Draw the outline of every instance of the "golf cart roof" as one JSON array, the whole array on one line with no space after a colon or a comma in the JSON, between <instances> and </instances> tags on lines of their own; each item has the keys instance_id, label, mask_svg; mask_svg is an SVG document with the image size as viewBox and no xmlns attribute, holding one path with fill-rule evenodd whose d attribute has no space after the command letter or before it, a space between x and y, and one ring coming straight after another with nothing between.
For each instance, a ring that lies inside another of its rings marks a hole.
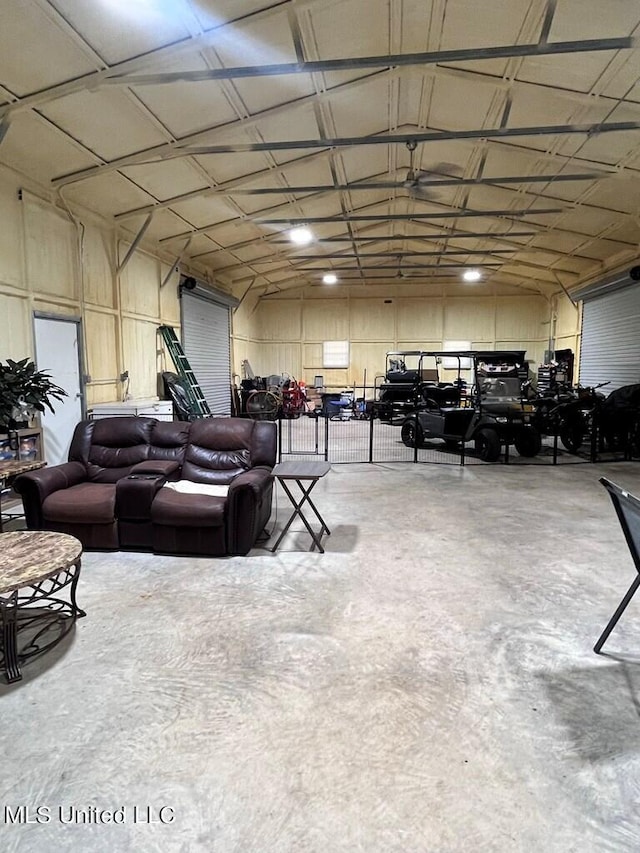
<instances>
[{"instance_id":1,"label":"golf cart roof","mask_svg":"<svg viewBox=\"0 0 640 853\"><path fill-rule=\"evenodd\" d=\"M404 356L414 356L421 357L426 356L439 358L444 357L455 357L473 359L477 361L483 361L487 363L521 363L525 361L526 351L510 351L494 350L486 351L482 350L450 351L439 350L435 351L412 350L410 351L390 351L386 353L387 357Z\"/></svg>"}]
</instances>

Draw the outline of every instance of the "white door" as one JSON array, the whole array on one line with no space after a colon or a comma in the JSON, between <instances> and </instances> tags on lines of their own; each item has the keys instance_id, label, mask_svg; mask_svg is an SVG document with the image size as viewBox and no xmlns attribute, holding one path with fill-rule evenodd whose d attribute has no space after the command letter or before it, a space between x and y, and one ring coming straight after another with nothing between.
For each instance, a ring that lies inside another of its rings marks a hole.
<instances>
[{"instance_id":1,"label":"white door","mask_svg":"<svg viewBox=\"0 0 640 853\"><path fill-rule=\"evenodd\" d=\"M63 388L67 393L62 402L52 401L55 413L51 413L48 409L41 416L43 430L45 459L49 466L67 461L71 439L76 425L83 417L79 349L79 325L77 321L51 318L34 317L36 362L37 369L48 372L53 382Z\"/></svg>"}]
</instances>

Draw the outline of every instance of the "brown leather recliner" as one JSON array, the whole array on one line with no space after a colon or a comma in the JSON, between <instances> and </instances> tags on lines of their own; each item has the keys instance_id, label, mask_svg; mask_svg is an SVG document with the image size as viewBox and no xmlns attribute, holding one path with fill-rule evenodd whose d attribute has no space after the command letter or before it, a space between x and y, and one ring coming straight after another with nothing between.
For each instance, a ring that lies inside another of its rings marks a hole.
<instances>
[{"instance_id":1,"label":"brown leather recliner","mask_svg":"<svg viewBox=\"0 0 640 853\"><path fill-rule=\"evenodd\" d=\"M15 489L22 495L28 529L54 530L75 535L87 549L149 549L162 553L218 556L248 553L267 523L271 512L273 481L270 472L276 460L276 424L237 418L208 418L192 422L161 422L149 417L85 420L76 427L69 454L69 462L21 475L15 482ZM171 480L229 488L226 494L190 494L162 487Z\"/></svg>"}]
</instances>

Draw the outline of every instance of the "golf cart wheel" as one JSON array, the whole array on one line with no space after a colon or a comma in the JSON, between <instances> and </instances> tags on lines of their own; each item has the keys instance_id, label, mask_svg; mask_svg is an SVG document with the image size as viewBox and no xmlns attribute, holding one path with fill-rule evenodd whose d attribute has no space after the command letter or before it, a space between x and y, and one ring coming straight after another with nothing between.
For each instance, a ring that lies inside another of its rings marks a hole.
<instances>
[{"instance_id":1,"label":"golf cart wheel","mask_svg":"<svg viewBox=\"0 0 640 853\"><path fill-rule=\"evenodd\" d=\"M582 427L577 424L565 424L561 426L559 434L560 440L565 449L574 454L578 453L582 445L584 438L584 432Z\"/></svg>"},{"instance_id":2,"label":"golf cart wheel","mask_svg":"<svg viewBox=\"0 0 640 853\"><path fill-rule=\"evenodd\" d=\"M421 425L417 421L415 417L411 417L404 421L401 428L401 438L404 445L412 448L416 446L421 447L423 443L424 437L423 431Z\"/></svg>"},{"instance_id":3,"label":"golf cart wheel","mask_svg":"<svg viewBox=\"0 0 640 853\"><path fill-rule=\"evenodd\" d=\"M514 444L516 449L520 456L525 457L534 457L540 452L542 444L541 437L536 429L530 427L521 430L514 438Z\"/></svg>"},{"instance_id":4,"label":"golf cart wheel","mask_svg":"<svg viewBox=\"0 0 640 853\"><path fill-rule=\"evenodd\" d=\"M498 460L501 450L501 444L500 439L495 430L485 428L478 431L474 441L475 445L475 449L481 460L487 462L494 462Z\"/></svg>"}]
</instances>

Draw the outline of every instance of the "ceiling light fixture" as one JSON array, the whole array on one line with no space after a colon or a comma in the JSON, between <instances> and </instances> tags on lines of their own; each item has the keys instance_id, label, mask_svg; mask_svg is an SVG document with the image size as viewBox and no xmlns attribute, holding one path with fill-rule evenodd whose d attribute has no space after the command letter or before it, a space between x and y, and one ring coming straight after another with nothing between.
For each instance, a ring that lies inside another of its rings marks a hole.
<instances>
[{"instance_id":1,"label":"ceiling light fixture","mask_svg":"<svg viewBox=\"0 0 640 853\"><path fill-rule=\"evenodd\" d=\"M289 233L289 239L297 245L308 245L313 239L313 234L307 227L295 227Z\"/></svg>"},{"instance_id":2,"label":"ceiling light fixture","mask_svg":"<svg viewBox=\"0 0 640 853\"><path fill-rule=\"evenodd\" d=\"M463 279L468 282L475 282L481 279L481 275L480 271L476 269L470 269L465 271L463 275Z\"/></svg>"},{"instance_id":3,"label":"ceiling light fixture","mask_svg":"<svg viewBox=\"0 0 640 853\"><path fill-rule=\"evenodd\" d=\"M326 273L323 277L323 283L330 285L337 284L337 276L333 273Z\"/></svg>"}]
</instances>

